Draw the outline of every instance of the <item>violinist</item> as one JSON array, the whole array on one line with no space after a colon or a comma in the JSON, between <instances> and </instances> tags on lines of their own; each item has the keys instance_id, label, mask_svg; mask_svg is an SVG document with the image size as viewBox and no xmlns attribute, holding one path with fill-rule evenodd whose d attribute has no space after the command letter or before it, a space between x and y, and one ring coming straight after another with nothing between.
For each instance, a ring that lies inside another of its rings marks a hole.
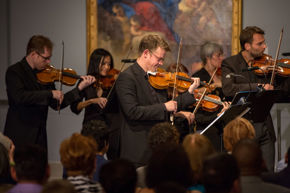
<instances>
[{"instance_id":1,"label":"violinist","mask_svg":"<svg viewBox=\"0 0 290 193\"><path fill-rule=\"evenodd\" d=\"M105 82L111 83L117 76L116 74L109 75L110 72L115 72L113 58L110 52L102 48L98 48L93 51L90 56L87 74L92 76L96 78L96 83L88 87L81 92L81 98L78 100L72 103L70 107L72 112L79 114L84 108L85 110L83 124L84 125L92 120L102 120L107 124L110 129L110 137L109 141L110 145L107 154L109 159L113 159L119 157L119 141L120 136L118 126L119 128L119 123L117 113L118 109L118 105L116 102L116 95L112 94L108 99L108 93L112 90L112 86ZM111 80L104 82L104 80Z\"/></svg>"},{"instance_id":2,"label":"violinist","mask_svg":"<svg viewBox=\"0 0 290 193\"><path fill-rule=\"evenodd\" d=\"M147 138L150 128L157 123L169 121L169 113L179 111L189 105L194 103L195 99L193 93L194 89L199 85L199 79L197 78L192 80L193 82L186 92L176 98L176 100L168 100L167 89L155 89L149 84L147 72L156 72L158 67L162 66L165 58L166 52L170 50L168 43L158 35L145 35L142 39L139 45L138 53L139 55L136 62L124 71L120 73L116 83L116 92L120 106L121 118L121 158L125 158L130 160L134 163L136 167L145 165L150 155L150 151L147 144Z\"/></svg>"},{"instance_id":3,"label":"violinist","mask_svg":"<svg viewBox=\"0 0 290 193\"><path fill-rule=\"evenodd\" d=\"M197 72L192 75L194 77L199 77L201 81L209 82L212 76L213 76L212 82L209 89L211 94L215 95L221 99L219 100L224 100L224 96L222 91L221 74L219 73L224 55L222 46L216 43L210 42L205 42L200 48L200 59L201 57L203 67ZM196 124L196 129L199 130L205 129L219 114L225 111L229 107L229 103L225 102L220 105L213 111L207 111L202 108L198 109L195 116ZM204 134L209 138L216 149L217 150L221 150L221 142L220 137L221 133L220 128L214 126ZM215 72L217 68L219 71ZM202 88L199 92L203 90Z\"/></svg>"},{"instance_id":4,"label":"violinist","mask_svg":"<svg viewBox=\"0 0 290 193\"><path fill-rule=\"evenodd\" d=\"M235 55L225 59L222 64L222 89L226 97L231 98L235 95L236 92L243 91L258 90L258 87L261 87L266 90L273 90L274 86L268 83L270 82L269 77L259 76L252 71L243 70L251 66L254 60L262 56L267 46L265 40L264 36L264 32L261 28L254 26L249 26L242 30L240 37L240 42L242 51ZM268 170L273 172L274 168L274 160L275 152L274 143L276 139L275 134L274 128L270 112L265 122L254 122L253 125L256 131L256 139L260 146L262 150L264 159L266 163ZM280 89L278 88L283 85L277 85L274 89ZM241 76L231 76L231 74L236 74ZM246 117L250 120L251 120L251 117Z\"/></svg>"},{"instance_id":5,"label":"violinist","mask_svg":"<svg viewBox=\"0 0 290 193\"><path fill-rule=\"evenodd\" d=\"M80 91L95 81L95 78L91 76L82 76L83 81L75 88L63 95L62 91L56 90L54 83L46 85L41 85L37 79L36 73L44 69L49 64L51 60L53 44L50 39L41 35L36 35L31 37L27 45L26 56L20 61L8 68L6 74L6 84L9 107L7 114L4 130L4 134L10 138L15 144L16 148L28 144L38 144L47 150L47 144L46 125L48 110L49 106L56 110L60 103L60 108L64 108L80 97Z\"/></svg>"},{"instance_id":6,"label":"violinist","mask_svg":"<svg viewBox=\"0 0 290 193\"><path fill-rule=\"evenodd\" d=\"M93 85L91 85L82 91L81 95L81 99L71 104L71 109L75 114L79 114L85 108L84 120L83 118L83 124L91 120L100 120L104 121L108 124L103 110L106 106L108 101L106 97L109 91L109 89L102 87L101 79L107 76L108 72L113 68L114 64L113 58L111 54L105 49L100 48L96 49L91 53L88 68L88 75L94 76L96 79L96 83Z\"/></svg>"}]
</instances>

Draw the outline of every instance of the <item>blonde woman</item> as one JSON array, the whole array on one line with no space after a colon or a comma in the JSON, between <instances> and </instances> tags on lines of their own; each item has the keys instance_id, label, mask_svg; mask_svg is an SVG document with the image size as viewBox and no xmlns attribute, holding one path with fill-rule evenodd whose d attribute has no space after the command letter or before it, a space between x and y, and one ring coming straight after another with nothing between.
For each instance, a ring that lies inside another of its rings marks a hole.
<instances>
[{"instance_id":1,"label":"blonde woman","mask_svg":"<svg viewBox=\"0 0 290 193\"><path fill-rule=\"evenodd\" d=\"M224 145L225 149L229 152L232 152L234 145L239 141L246 138L253 139L255 138L255 130L252 124L247 119L243 118L236 118L228 123L225 127L223 133L223 137Z\"/></svg>"},{"instance_id":2,"label":"blonde woman","mask_svg":"<svg viewBox=\"0 0 290 193\"><path fill-rule=\"evenodd\" d=\"M197 183L196 185L191 187L190 190L193 191L193 190L201 192L205 192L205 190L203 186L199 184L200 182L201 173L203 166L203 162L207 156L211 155L211 154L215 153L215 149L210 141L206 136L198 134L199 133L196 133L192 134L188 134L184 139L183 144L182 144L189 158L191 167L192 169L194 174L194 178Z\"/></svg>"}]
</instances>

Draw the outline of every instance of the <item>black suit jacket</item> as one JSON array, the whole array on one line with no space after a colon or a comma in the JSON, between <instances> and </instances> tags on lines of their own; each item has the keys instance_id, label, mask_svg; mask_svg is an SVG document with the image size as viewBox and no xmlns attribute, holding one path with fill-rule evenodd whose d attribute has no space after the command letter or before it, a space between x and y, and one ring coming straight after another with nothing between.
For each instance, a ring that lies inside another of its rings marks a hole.
<instances>
[{"instance_id":1,"label":"black suit jacket","mask_svg":"<svg viewBox=\"0 0 290 193\"><path fill-rule=\"evenodd\" d=\"M230 99L234 96L236 92L243 91L253 91L257 90L258 83L269 83L267 78L263 76L258 76L252 71L244 71L243 73L243 69L246 69L248 66L241 53L238 54L230 57L224 60L222 64L222 89L225 96L229 99ZM268 128L272 142L276 140L274 128L272 120L270 113L269 114L265 122L267 128ZM260 127L264 124L260 123L253 123L254 127ZM232 76L231 73L236 74L242 76ZM251 120L251 117L247 117L247 118Z\"/></svg>"},{"instance_id":2,"label":"black suit jacket","mask_svg":"<svg viewBox=\"0 0 290 193\"><path fill-rule=\"evenodd\" d=\"M57 108L57 101L53 99L51 90L55 90L54 84L44 85L38 83L36 76L37 71L32 69L24 57L21 61L9 67L6 73L6 87L9 106L4 130L4 134L10 138L14 143L16 147L31 143L40 145L47 149L46 128L46 123L48 111L48 105L55 109ZM65 94L61 109L68 105L73 101L79 98L79 90L76 88Z\"/></svg>"},{"instance_id":3,"label":"black suit jacket","mask_svg":"<svg viewBox=\"0 0 290 193\"><path fill-rule=\"evenodd\" d=\"M147 143L147 136L151 127L157 123L167 121L169 115L165 107L164 103L168 101L167 94L167 90L159 90L155 89L149 84L146 72L136 63L135 63L119 75L116 85L116 91L120 105L121 121L120 125L121 129L121 157L126 158L134 162L138 166L146 164L146 162L150 154ZM180 110L195 102L194 96L187 92L177 98L178 106L178 110Z\"/></svg>"}]
</instances>

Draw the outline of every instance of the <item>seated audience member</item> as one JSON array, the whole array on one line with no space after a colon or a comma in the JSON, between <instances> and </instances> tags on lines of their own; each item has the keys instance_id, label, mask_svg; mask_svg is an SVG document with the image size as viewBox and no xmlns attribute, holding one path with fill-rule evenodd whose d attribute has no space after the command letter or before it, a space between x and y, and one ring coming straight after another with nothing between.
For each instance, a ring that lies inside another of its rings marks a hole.
<instances>
[{"instance_id":1,"label":"seated audience member","mask_svg":"<svg viewBox=\"0 0 290 193\"><path fill-rule=\"evenodd\" d=\"M189 158L192 170L193 170L194 174L195 181L197 181L199 185L193 186L192 185L191 190L197 190L204 193L205 191L204 186L200 185L200 181L201 173L203 166L203 162L206 157L214 153L215 153L215 149L210 141L206 136L197 133L193 134L188 134L184 139L183 144L182 144Z\"/></svg>"},{"instance_id":2,"label":"seated audience member","mask_svg":"<svg viewBox=\"0 0 290 193\"><path fill-rule=\"evenodd\" d=\"M252 193L256 192L265 193L279 193L286 192L290 193L290 190L282 186L277 185L263 182L260 176L262 171L263 171L263 167L266 167L263 159L262 152L258 144L254 140L248 139L243 139L237 143L234 148L232 154L236 159L241 172L241 186L243 193Z\"/></svg>"},{"instance_id":3,"label":"seated audience member","mask_svg":"<svg viewBox=\"0 0 290 193\"><path fill-rule=\"evenodd\" d=\"M100 171L100 182L106 193L135 193L136 189L137 177L137 175L135 167L133 163L127 160L123 159L119 159L108 162L104 165L103 166Z\"/></svg>"},{"instance_id":4,"label":"seated audience member","mask_svg":"<svg viewBox=\"0 0 290 193\"><path fill-rule=\"evenodd\" d=\"M3 144L0 143L0 193L3 193L8 191L8 190L14 186L12 185L16 183L14 181L11 177L10 172L10 168L9 157L7 149L5 148Z\"/></svg>"},{"instance_id":5,"label":"seated audience member","mask_svg":"<svg viewBox=\"0 0 290 193\"><path fill-rule=\"evenodd\" d=\"M285 167L282 171L275 173L270 173L262 175L262 179L267 182L280 185L285 187L290 188L290 168L289 164L290 156L290 147L289 147L287 152L285 156L285 163L287 164L286 169Z\"/></svg>"},{"instance_id":6,"label":"seated audience member","mask_svg":"<svg viewBox=\"0 0 290 193\"><path fill-rule=\"evenodd\" d=\"M104 156L108 150L109 146L109 137L110 131L108 127L104 121L98 120L91 120L84 123L83 128L81 132L81 134L88 137L92 137L96 142L97 143L96 160L96 169L93 175L93 180L95 181L99 181L99 171L103 164L107 163L108 161ZM63 178L66 179L67 175L65 170L64 168Z\"/></svg>"},{"instance_id":7,"label":"seated audience member","mask_svg":"<svg viewBox=\"0 0 290 193\"><path fill-rule=\"evenodd\" d=\"M157 147L162 144L169 143L178 144L180 136L178 131L177 131L176 127L167 122L163 122L155 125L150 129L148 136L148 140L149 148L154 152ZM146 187L145 180L145 172L146 166L143 166L138 168L137 169L138 178L137 187L143 188Z\"/></svg>"},{"instance_id":8,"label":"seated audience member","mask_svg":"<svg viewBox=\"0 0 290 193\"><path fill-rule=\"evenodd\" d=\"M41 193L77 193L74 187L71 183L66 180L53 180L44 185L42 190Z\"/></svg>"},{"instance_id":9,"label":"seated audience member","mask_svg":"<svg viewBox=\"0 0 290 193\"><path fill-rule=\"evenodd\" d=\"M90 137L93 137L97 144L96 161L96 171L95 171L93 176L93 180L98 181L99 181L99 173L100 169L104 164L108 162L108 161L104 156L107 152L109 148L109 136L111 131L104 121L98 120L91 120L84 124L81 133L82 135Z\"/></svg>"},{"instance_id":10,"label":"seated audience member","mask_svg":"<svg viewBox=\"0 0 290 193\"><path fill-rule=\"evenodd\" d=\"M255 137L255 130L252 124L247 119L243 118L237 118L231 121L225 126L223 136L224 145L225 149L229 152L232 152L234 146L239 140L247 138L250 139L254 139Z\"/></svg>"},{"instance_id":11,"label":"seated audience member","mask_svg":"<svg viewBox=\"0 0 290 193\"><path fill-rule=\"evenodd\" d=\"M207 158L205 160L203 164L202 175L202 181L207 193L239 193L241 192L240 183L240 174L239 169L237 163L235 159L232 155L225 153L217 153L212 155L211 155Z\"/></svg>"},{"instance_id":12,"label":"seated audience member","mask_svg":"<svg viewBox=\"0 0 290 193\"><path fill-rule=\"evenodd\" d=\"M146 170L146 184L149 189L153 189L159 185L165 182L171 181L172 182L178 183L184 187L184 188L188 189L194 184L193 173L191 169L189 160L187 155L182 146L177 144L170 143L166 144L161 144L153 153L148 163Z\"/></svg>"},{"instance_id":13,"label":"seated audience member","mask_svg":"<svg viewBox=\"0 0 290 193\"><path fill-rule=\"evenodd\" d=\"M96 153L97 145L95 141L90 137L86 137L78 133L74 133L70 138L66 139L61 143L60 150L60 157L62 165L66 169L68 177L67 180L74 185L77 192L82 193L90 192L95 193L101 192L101 188L100 184L92 181L92 176L94 171L96 167Z\"/></svg>"},{"instance_id":14,"label":"seated audience member","mask_svg":"<svg viewBox=\"0 0 290 193\"><path fill-rule=\"evenodd\" d=\"M8 193L40 193L42 189L42 185L46 182L48 178L50 173L49 168L47 154L46 150L40 146L36 145L26 145L28 146L19 147L15 150L14 159L15 165L11 167L11 176L18 182L15 186L8 191Z\"/></svg>"}]
</instances>

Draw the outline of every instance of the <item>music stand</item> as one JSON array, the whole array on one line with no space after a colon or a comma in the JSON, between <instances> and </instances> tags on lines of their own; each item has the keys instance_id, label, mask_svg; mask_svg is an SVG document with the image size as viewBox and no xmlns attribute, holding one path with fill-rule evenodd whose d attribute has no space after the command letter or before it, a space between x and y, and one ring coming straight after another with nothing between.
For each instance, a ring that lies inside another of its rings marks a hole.
<instances>
[{"instance_id":1,"label":"music stand","mask_svg":"<svg viewBox=\"0 0 290 193\"><path fill-rule=\"evenodd\" d=\"M280 92L282 91L278 90L263 90L265 91L258 92L254 95L256 96L254 97L249 98L247 102L251 104L251 109L249 112L247 117L255 123L256 122L264 122L269 114L270 111L273 105L277 100L281 93Z\"/></svg>"},{"instance_id":2,"label":"music stand","mask_svg":"<svg viewBox=\"0 0 290 193\"><path fill-rule=\"evenodd\" d=\"M243 104L247 102L248 101L250 101L254 99L252 98L256 96L254 95L258 92L256 91L241 91L236 93L235 94L235 95L232 100L231 104L234 105L239 104Z\"/></svg>"},{"instance_id":3,"label":"music stand","mask_svg":"<svg viewBox=\"0 0 290 193\"><path fill-rule=\"evenodd\" d=\"M232 105L225 111L220 115L213 121L204 129L199 133L202 134L206 132L210 127L219 122L221 122L225 123L225 124L234 119L237 117L241 117L245 114L250 110L250 104L248 103L244 103L246 104Z\"/></svg>"}]
</instances>

